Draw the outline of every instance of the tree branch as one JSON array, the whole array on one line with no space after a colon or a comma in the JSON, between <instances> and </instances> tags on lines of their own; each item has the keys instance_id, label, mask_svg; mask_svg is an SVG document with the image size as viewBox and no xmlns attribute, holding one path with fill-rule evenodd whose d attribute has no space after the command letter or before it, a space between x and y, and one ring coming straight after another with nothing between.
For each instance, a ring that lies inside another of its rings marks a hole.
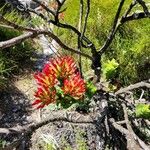
<instances>
[{"instance_id":1,"label":"tree branch","mask_svg":"<svg viewBox=\"0 0 150 150\"><path fill-rule=\"evenodd\" d=\"M71 30L80 37L81 37L81 32L76 29L76 28L69 24L65 24L60 22L58 18L58 13L59 15L58 9L61 9L59 8L58 8L55 16L55 20L49 20L49 18L48 18L41 13L38 12L32 9L28 9L29 11L37 15L43 19L44 20L48 22L49 23L51 23L56 26L59 27ZM87 43L88 46L86 47L91 48L92 51L96 52L96 49L94 45L87 37L83 36L83 40ZM59 7L63 5L65 1L63 1Z\"/></svg>"},{"instance_id":2,"label":"tree branch","mask_svg":"<svg viewBox=\"0 0 150 150\"><path fill-rule=\"evenodd\" d=\"M0 49L2 49L10 47L15 45L21 42L30 38L34 38L41 34L47 35L56 41L60 46L66 50L70 51L71 52L75 52L73 53L78 54L90 59L91 61L92 59L92 57L75 49L71 48L67 46L55 35L49 31L41 30L36 30L36 32L31 32L23 34L19 36L6 41L0 42Z\"/></svg>"},{"instance_id":3,"label":"tree branch","mask_svg":"<svg viewBox=\"0 0 150 150\"><path fill-rule=\"evenodd\" d=\"M122 103L123 110L124 112L124 116L127 128L129 132L126 136L127 136L127 148L130 150L137 149L135 150L140 150L141 149L136 141L136 137L134 132L131 126L128 118L127 109L124 103Z\"/></svg>"},{"instance_id":4,"label":"tree branch","mask_svg":"<svg viewBox=\"0 0 150 150\"><path fill-rule=\"evenodd\" d=\"M102 47L100 48L99 53L101 55L105 52L110 45L118 28L120 24L118 22L121 11L124 4L125 0L121 0L116 14L112 28L107 38L107 39Z\"/></svg>"},{"instance_id":5,"label":"tree branch","mask_svg":"<svg viewBox=\"0 0 150 150\"><path fill-rule=\"evenodd\" d=\"M7 27L9 27L9 26L14 29L16 29L20 31L31 31L28 33L26 33L17 37L13 38L9 40L0 42L0 49L9 48L7 47L13 46L29 38L33 38L41 34L43 34L47 35L53 39L63 48L67 50L83 56L90 59L91 61L92 59L92 57L75 49L71 48L67 46L55 35L52 32L45 30L31 29L26 27L20 26L14 23L9 21L2 16L0 16L0 21L2 21L8 25Z\"/></svg>"},{"instance_id":6,"label":"tree branch","mask_svg":"<svg viewBox=\"0 0 150 150\"><path fill-rule=\"evenodd\" d=\"M30 32L28 33L26 33L19 36L6 41L4 41L0 42L0 50L3 49L13 46L21 42L30 38L33 38L38 35L38 33L34 33Z\"/></svg>"},{"instance_id":7,"label":"tree branch","mask_svg":"<svg viewBox=\"0 0 150 150\"><path fill-rule=\"evenodd\" d=\"M150 17L150 14L148 8L143 0L136 0L143 8L143 10L145 14L146 15Z\"/></svg>"},{"instance_id":8,"label":"tree branch","mask_svg":"<svg viewBox=\"0 0 150 150\"><path fill-rule=\"evenodd\" d=\"M48 12L51 13L55 18L56 13L55 15L55 12L50 9L48 8L50 7L48 7L41 2L42 1L36 0L32 0L38 4L44 9Z\"/></svg>"},{"instance_id":9,"label":"tree branch","mask_svg":"<svg viewBox=\"0 0 150 150\"><path fill-rule=\"evenodd\" d=\"M87 7L86 11L84 24L83 29L81 35L81 41L86 31L88 18L90 11L90 0L87 0Z\"/></svg>"},{"instance_id":10,"label":"tree branch","mask_svg":"<svg viewBox=\"0 0 150 150\"><path fill-rule=\"evenodd\" d=\"M141 87L145 87L150 88L150 83L147 83L143 81L135 84L130 85L127 87L123 88L119 90L115 93L116 95L128 92L128 91L136 89Z\"/></svg>"},{"instance_id":11,"label":"tree branch","mask_svg":"<svg viewBox=\"0 0 150 150\"><path fill-rule=\"evenodd\" d=\"M81 32L82 26L83 14L84 8L84 4L83 0L80 0L80 8L79 19L78 28L79 32ZM82 78L83 77L82 70L82 59L80 54L79 57L79 67ZM78 35L78 47L79 51L82 51L82 46L81 39Z\"/></svg>"},{"instance_id":12,"label":"tree branch","mask_svg":"<svg viewBox=\"0 0 150 150\"><path fill-rule=\"evenodd\" d=\"M120 125L116 123L114 119L112 118L109 119L109 120L113 127L119 131L127 136L127 137L130 136L131 133L126 129ZM148 145L147 145L140 139L139 138L135 133L133 134L132 132L132 136L133 135L135 139L143 150L149 150L150 148ZM134 146L132 150L135 150L135 148ZM142 149L137 149L140 150Z\"/></svg>"},{"instance_id":13,"label":"tree branch","mask_svg":"<svg viewBox=\"0 0 150 150\"><path fill-rule=\"evenodd\" d=\"M122 17L122 19L120 21L121 24L123 24L128 21L138 20L141 19L148 18L148 16L146 16L144 12L139 12L141 13L134 13L131 15L126 17ZM149 14L150 16L150 13ZM149 18L150 18L150 17L149 16Z\"/></svg>"}]
</instances>

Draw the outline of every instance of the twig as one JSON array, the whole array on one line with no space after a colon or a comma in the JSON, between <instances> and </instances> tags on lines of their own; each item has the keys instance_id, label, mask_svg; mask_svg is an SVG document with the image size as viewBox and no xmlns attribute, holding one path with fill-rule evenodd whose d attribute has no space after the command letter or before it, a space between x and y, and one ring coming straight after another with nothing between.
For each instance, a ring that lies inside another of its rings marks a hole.
<instances>
[{"instance_id":1,"label":"twig","mask_svg":"<svg viewBox=\"0 0 150 150\"><path fill-rule=\"evenodd\" d=\"M42 8L43 6L43 10L44 9L48 12L49 12L54 16L55 16L55 12L50 9L40 1L38 0L32 0L41 6Z\"/></svg>"},{"instance_id":2,"label":"twig","mask_svg":"<svg viewBox=\"0 0 150 150\"><path fill-rule=\"evenodd\" d=\"M133 14L128 16L128 15L131 11L133 7L137 4L136 0L134 0L130 5L128 9L124 15L122 16L120 20L119 21L119 16L123 6L124 2L124 0L121 0L121 1L116 14L112 28L107 38L107 39L102 47L100 48L99 53L101 55L105 52L112 42L116 33L120 26L124 24L124 23L128 21L137 20L145 18L150 18L150 12L149 12L147 7L144 1L142 0L137 0L142 6L144 11L145 12L135 13Z\"/></svg>"},{"instance_id":3,"label":"twig","mask_svg":"<svg viewBox=\"0 0 150 150\"><path fill-rule=\"evenodd\" d=\"M141 19L148 18L148 16L146 16L144 12L139 12L141 13L134 13L131 15L124 18L122 18L120 22L122 23L120 24L123 24L128 21L138 20ZM150 13L149 12L149 14L150 14Z\"/></svg>"},{"instance_id":4,"label":"twig","mask_svg":"<svg viewBox=\"0 0 150 150\"><path fill-rule=\"evenodd\" d=\"M87 7L86 12L85 19L82 32L81 35L81 41L86 31L88 18L89 17L90 9L90 0L87 0Z\"/></svg>"},{"instance_id":5,"label":"twig","mask_svg":"<svg viewBox=\"0 0 150 150\"><path fill-rule=\"evenodd\" d=\"M1 22L7 26L3 26L7 28L11 28L21 31L25 31L32 32L36 32L36 30L34 29L29 28L18 25L17 24L10 21L6 19L0 14L0 22Z\"/></svg>"},{"instance_id":6,"label":"twig","mask_svg":"<svg viewBox=\"0 0 150 150\"><path fill-rule=\"evenodd\" d=\"M14 38L12 38L12 39L0 42L0 50L13 46L17 44L30 38L33 38L37 35L39 34L35 33L29 32L30 33L26 33Z\"/></svg>"},{"instance_id":7,"label":"twig","mask_svg":"<svg viewBox=\"0 0 150 150\"><path fill-rule=\"evenodd\" d=\"M143 8L143 10L145 14L146 15L150 17L150 14L148 8L143 0L136 0Z\"/></svg>"},{"instance_id":8,"label":"twig","mask_svg":"<svg viewBox=\"0 0 150 150\"><path fill-rule=\"evenodd\" d=\"M123 18L127 17L131 11L133 7L138 3L136 2L138 1L134 0L133 1L130 5L126 12L123 16Z\"/></svg>"},{"instance_id":9,"label":"twig","mask_svg":"<svg viewBox=\"0 0 150 150\"><path fill-rule=\"evenodd\" d=\"M118 28L120 24L118 22L121 11L124 4L125 0L121 0L116 14L112 28L107 38L107 39L102 47L100 48L99 53L102 55L107 49L111 43Z\"/></svg>"},{"instance_id":10,"label":"twig","mask_svg":"<svg viewBox=\"0 0 150 150\"><path fill-rule=\"evenodd\" d=\"M125 124L127 122L124 120L122 121L117 121L116 123L120 125Z\"/></svg>"},{"instance_id":11,"label":"twig","mask_svg":"<svg viewBox=\"0 0 150 150\"><path fill-rule=\"evenodd\" d=\"M144 93L144 91L143 88L140 96L139 101L141 101L141 98L142 100Z\"/></svg>"},{"instance_id":12,"label":"twig","mask_svg":"<svg viewBox=\"0 0 150 150\"><path fill-rule=\"evenodd\" d=\"M78 28L79 32L81 32L82 24L83 15L83 11L84 5L83 0L80 0L80 10L79 19ZM81 74L81 76L83 76L82 73L82 62L81 55L79 55L79 67ZM79 51L82 51L81 43L81 39L79 35L78 38L78 47Z\"/></svg>"},{"instance_id":13,"label":"twig","mask_svg":"<svg viewBox=\"0 0 150 150\"><path fill-rule=\"evenodd\" d=\"M123 110L124 112L124 116L127 128L129 132L130 133L126 135L127 137L127 146L129 150L134 150L132 149L140 150L140 148L137 144L136 139L135 141L136 137L135 134L131 126L128 118L127 109L124 103L122 103Z\"/></svg>"},{"instance_id":14,"label":"twig","mask_svg":"<svg viewBox=\"0 0 150 150\"><path fill-rule=\"evenodd\" d=\"M81 37L81 32L76 29L76 28L69 24L66 24L59 22L58 16L59 12L56 13L55 20L52 20L47 17L41 13L36 11L37 10L29 9L31 8L27 9L30 11L28 12L31 12L37 15L47 22L50 23L51 23L56 26L59 27L64 28L70 30L71 30L80 37ZM87 37L83 36L83 40L87 43L88 47L86 48L91 48L92 51L96 52L96 49L94 45ZM61 2L61 7L62 5L65 1L62 3Z\"/></svg>"}]
</instances>

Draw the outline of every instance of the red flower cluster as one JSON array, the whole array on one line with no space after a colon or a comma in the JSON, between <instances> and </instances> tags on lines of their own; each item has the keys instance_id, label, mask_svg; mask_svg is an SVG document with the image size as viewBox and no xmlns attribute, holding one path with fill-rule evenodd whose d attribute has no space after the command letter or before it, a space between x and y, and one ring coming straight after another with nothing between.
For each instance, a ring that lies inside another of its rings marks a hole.
<instances>
[{"instance_id":1,"label":"red flower cluster","mask_svg":"<svg viewBox=\"0 0 150 150\"><path fill-rule=\"evenodd\" d=\"M53 59L49 60L51 61L45 65L43 69L43 73L49 76L49 75L53 75L58 79L63 79L67 78L72 75L74 74L77 69L75 62L73 58L68 56L66 56L62 57L60 59L60 57Z\"/></svg>"},{"instance_id":2,"label":"red flower cluster","mask_svg":"<svg viewBox=\"0 0 150 150\"><path fill-rule=\"evenodd\" d=\"M36 93L35 94L36 99L32 105L38 105L37 109L38 108L42 108L46 105L56 102L57 98L56 100L57 91L55 87L56 85L61 87L65 97L65 95L68 95L74 98L75 99L81 99L83 96L85 92L85 85L84 81L81 77L77 71L76 73L77 67L73 58L69 56L63 56L62 58L58 57L54 59L51 59L44 67L41 73L38 73L34 75L34 77L37 81L37 83L39 87Z\"/></svg>"},{"instance_id":3,"label":"red flower cluster","mask_svg":"<svg viewBox=\"0 0 150 150\"><path fill-rule=\"evenodd\" d=\"M85 85L84 81L80 76L79 74L74 74L76 75L71 76L71 78L67 79L64 80L64 84L62 88L62 90L65 92L63 93L71 96L75 98L76 99L82 98L83 94L85 91Z\"/></svg>"}]
</instances>

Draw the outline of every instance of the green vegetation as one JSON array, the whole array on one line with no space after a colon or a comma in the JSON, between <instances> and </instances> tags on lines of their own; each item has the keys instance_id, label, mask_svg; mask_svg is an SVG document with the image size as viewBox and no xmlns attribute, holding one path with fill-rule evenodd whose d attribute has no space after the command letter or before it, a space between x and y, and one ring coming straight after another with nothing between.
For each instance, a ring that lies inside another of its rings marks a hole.
<instances>
[{"instance_id":1,"label":"green vegetation","mask_svg":"<svg viewBox=\"0 0 150 150\"><path fill-rule=\"evenodd\" d=\"M1 139L0 140L0 148L4 148L6 144L6 141Z\"/></svg>"},{"instance_id":2,"label":"green vegetation","mask_svg":"<svg viewBox=\"0 0 150 150\"><path fill-rule=\"evenodd\" d=\"M8 78L9 78L14 74L20 73L19 72L19 70L22 69L25 64L29 63L32 52L33 54L34 48L31 40L29 41L30 40L23 42L22 42L12 47L3 49L4 50L0 50L0 89L4 89L2 88L6 87ZM0 41L5 41L17 36L21 35L23 33L16 30L6 28L2 26L0 26ZM12 11L11 13L7 13L3 16L9 20L18 24L20 24L23 26L27 26L28 21L22 18L16 11ZM0 12L3 13L4 7L0 9Z\"/></svg>"},{"instance_id":3,"label":"green vegetation","mask_svg":"<svg viewBox=\"0 0 150 150\"><path fill-rule=\"evenodd\" d=\"M149 119L150 117L150 105L149 104L145 105L147 104L138 104L136 107L136 117L147 119Z\"/></svg>"},{"instance_id":4,"label":"green vegetation","mask_svg":"<svg viewBox=\"0 0 150 150\"><path fill-rule=\"evenodd\" d=\"M129 22L123 25L118 31L111 45L108 49L107 53L103 56L102 63L110 62L113 58L119 66L116 69L115 74L112 75L124 85L129 85L130 83L134 83L143 80L147 79L150 75L150 44L149 40L150 36L150 19L143 19L141 20ZM119 3L115 0L109 0L105 1L99 0L94 0L90 3L92 4L91 8L91 12L89 17L87 30L86 35L93 41L97 48L100 48L106 39L109 32ZM79 1L70 0L66 5L67 8L65 12L65 17L64 21L78 28L79 14ZM59 29L58 34L64 41L66 43L76 48L77 46L77 37L71 32L64 29ZM85 72L89 69L90 62L83 58L83 68ZM125 4L123 10L126 10L129 6L131 0L127 0ZM134 13L135 12L143 9L139 5L134 9ZM83 51L89 54L91 52L83 49ZM85 10L86 8L86 1L84 1ZM73 6L74 11L71 10ZM103 73L105 77L105 70ZM124 13L122 10L122 14Z\"/></svg>"},{"instance_id":5,"label":"green vegetation","mask_svg":"<svg viewBox=\"0 0 150 150\"><path fill-rule=\"evenodd\" d=\"M77 147L73 147L77 150L86 150L88 149L87 142L85 139L85 132L80 129L79 128L76 132L75 130L75 141L74 146L75 146ZM43 148L45 150L55 150L57 149L56 146L57 148L56 144L58 143L53 142L51 139L43 138L41 142L41 146L40 144L41 148ZM71 144L62 136L61 139L61 147L63 147L63 150L72 150L73 148Z\"/></svg>"},{"instance_id":6,"label":"green vegetation","mask_svg":"<svg viewBox=\"0 0 150 150\"><path fill-rule=\"evenodd\" d=\"M19 73L19 69L21 69L24 64L29 63L30 58L32 53L33 53L34 48L30 45L32 44L30 40L30 44L29 42L23 42L14 46L13 47L4 49L0 51L0 88L3 88L5 85L5 83L9 77L13 74ZM0 41L4 41L14 37L20 35L20 33L16 31L0 27Z\"/></svg>"}]
</instances>

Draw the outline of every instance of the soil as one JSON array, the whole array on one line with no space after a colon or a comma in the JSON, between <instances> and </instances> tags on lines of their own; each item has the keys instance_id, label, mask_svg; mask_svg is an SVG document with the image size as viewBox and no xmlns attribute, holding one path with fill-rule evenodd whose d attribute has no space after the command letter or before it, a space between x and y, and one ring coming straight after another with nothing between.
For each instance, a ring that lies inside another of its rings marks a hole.
<instances>
[{"instance_id":1,"label":"soil","mask_svg":"<svg viewBox=\"0 0 150 150\"><path fill-rule=\"evenodd\" d=\"M1 91L0 92L0 148L6 144L8 144L16 140L18 135L14 134L5 134L2 132L4 128L16 128L16 127L20 128L20 127L29 125L32 123L40 121L41 113L39 110L34 109L31 105L34 99L34 93L36 89L36 83L33 77L33 73L36 71L40 71L42 67L46 60L46 57L41 54L36 54L36 59L37 61L32 64L28 64L31 65L33 69L31 71L31 67L29 67L30 71L25 69L24 74L26 75L20 75L16 77L18 78L13 79L10 81L8 86L5 90Z\"/></svg>"}]
</instances>

